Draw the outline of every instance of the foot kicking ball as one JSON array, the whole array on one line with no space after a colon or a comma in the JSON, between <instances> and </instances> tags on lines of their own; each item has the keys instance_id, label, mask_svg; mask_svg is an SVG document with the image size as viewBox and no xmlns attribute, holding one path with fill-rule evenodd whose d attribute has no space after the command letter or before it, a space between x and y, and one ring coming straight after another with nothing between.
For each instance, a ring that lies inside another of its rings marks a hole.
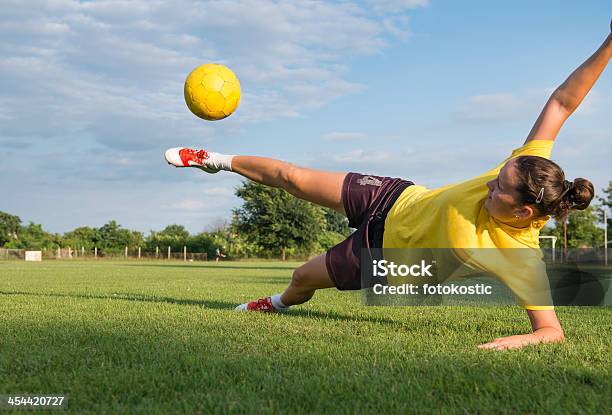
<instances>
[{"instance_id":1,"label":"foot kicking ball","mask_svg":"<svg viewBox=\"0 0 612 415\"><path fill-rule=\"evenodd\" d=\"M206 120L219 120L227 117L233 113L239 104L241 94L239 81L233 72L225 66L220 64L205 64L193 70L186 79L184 87L184 94L187 106L195 115Z\"/></svg>"}]
</instances>

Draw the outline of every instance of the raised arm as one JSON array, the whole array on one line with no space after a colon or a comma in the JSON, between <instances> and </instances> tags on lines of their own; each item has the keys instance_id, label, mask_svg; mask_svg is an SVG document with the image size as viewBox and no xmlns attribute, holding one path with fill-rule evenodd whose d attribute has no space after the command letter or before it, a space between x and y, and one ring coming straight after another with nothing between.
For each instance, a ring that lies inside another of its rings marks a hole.
<instances>
[{"instance_id":1,"label":"raised arm","mask_svg":"<svg viewBox=\"0 0 612 415\"><path fill-rule=\"evenodd\" d=\"M612 33L610 33L598 50L573 72L552 94L539 116L527 137L526 142L537 139L554 141L559 131L566 120L578 107L588 93L603 71L612 56Z\"/></svg>"}]
</instances>

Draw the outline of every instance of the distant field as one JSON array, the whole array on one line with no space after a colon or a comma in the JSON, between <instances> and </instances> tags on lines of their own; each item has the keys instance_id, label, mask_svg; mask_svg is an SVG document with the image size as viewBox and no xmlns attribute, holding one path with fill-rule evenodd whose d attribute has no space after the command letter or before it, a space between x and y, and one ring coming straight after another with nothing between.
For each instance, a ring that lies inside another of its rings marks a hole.
<instances>
[{"instance_id":1,"label":"distant field","mask_svg":"<svg viewBox=\"0 0 612 415\"><path fill-rule=\"evenodd\" d=\"M296 263L188 263L177 262L47 261L42 263L0 262L0 394L67 394L70 413L158 414L165 413L289 413L409 413L413 412L504 413L607 413L612 406L611 391L612 312L609 307L583 308L559 307L558 313L568 339L565 344L545 345L515 351L495 352L476 349L476 345L497 337L529 331L530 327L525 311L517 307L493 308L459 307L363 307L359 294L328 290L318 293L310 303L296 308L289 315L239 314L232 311L236 304L283 290Z\"/></svg>"}]
</instances>

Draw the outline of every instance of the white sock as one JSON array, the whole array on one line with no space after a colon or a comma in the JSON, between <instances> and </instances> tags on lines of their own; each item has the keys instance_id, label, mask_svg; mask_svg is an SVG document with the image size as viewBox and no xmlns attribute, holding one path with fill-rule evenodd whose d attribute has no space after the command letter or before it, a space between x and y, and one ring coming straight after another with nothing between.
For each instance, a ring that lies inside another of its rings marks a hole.
<instances>
[{"instance_id":1,"label":"white sock","mask_svg":"<svg viewBox=\"0 0 612 415\"><path fill-rule=\"evenodd\" d=\"M278 294L271 296L271 300L272 304L275 308L279 310L283 310L288 308L289 307L282 303L281 298L281 294Z\"/></svg>"},{"instance_id":2,"label":"white sock","mask_svg":"<svg viewBox=\"0 0 612 415\"><path fill-rule=\"evenodd\" d=\"M206 165L211 167L215 169L230 171L232 171L231 164L234 155L226 155L218 153L213 152L209 152L209 159L206 160Z\"/></svg>"}]
</instances>

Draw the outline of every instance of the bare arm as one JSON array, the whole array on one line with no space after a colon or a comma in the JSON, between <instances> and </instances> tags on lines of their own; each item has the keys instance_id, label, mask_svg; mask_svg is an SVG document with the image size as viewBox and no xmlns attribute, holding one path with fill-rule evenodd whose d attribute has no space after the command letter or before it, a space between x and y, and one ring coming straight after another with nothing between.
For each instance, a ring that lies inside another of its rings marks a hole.
<instances>
[{"instance_id":1,"label":"bare arm","mask_svg":"<svg viewBox=\"0 0 612 415\"><path fill-rule=\"evenodd\" d=\"M598 50L573 72L552 94L539 116L527 137L526 142L537 139L554 141L560 129L569 116L575 111L586 96L605 68L612 56L612 32L605 40Z\"/></svg>"},{"instance_id":2,"label":"bare arm","mask_svg":"<svg viewBox=\"0 0 612 415\"><path fill-rule=\"evenodd\" d=\"M529 334L517 335L500 338L498 338L491 342L478 346L478 348L500 350L520 348L531 344L557 342L561 342L565 339L564 334L554 310L527 310L531 323L533 332Z\"/></svg>"}]
</instances>

